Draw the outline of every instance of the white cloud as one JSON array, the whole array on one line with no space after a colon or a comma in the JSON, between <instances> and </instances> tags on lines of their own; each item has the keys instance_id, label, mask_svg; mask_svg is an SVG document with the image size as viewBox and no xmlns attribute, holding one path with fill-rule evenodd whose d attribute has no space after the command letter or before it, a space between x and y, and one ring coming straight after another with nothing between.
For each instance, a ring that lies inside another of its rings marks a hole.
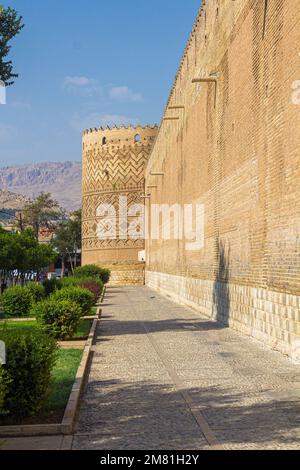
<instances>
[{"instance_id":1,"label":"white cloud","mask_svg":"<svg viewBox=\"0 0 300 470\"><path fill-rule=\"evenodd\" d=\"M63 85L66 90L74 94L81 95L85 97L91 97L97 95L102 95L104 91L96 79L90 78L83 76L68 76L64 78Z\"/></svg>"},{"instance_id":2,"label":"white cloud","mask_svg":"<svg viewBox=\"0 0 300 470\"><path fill-rule=\"evenodd\" d=\"M86 115L75 114L72 118L71 123L71 127L75 130L80 132L86 129L92 128L96 128L115 125L119 126L122 124L128 126L129 124L136 125L139 123L138 119L122 115L106 114L105 115L101 114L95 112L90 114Z\"/></svg>"},{"instance_id":3,"label":"white cloud","mask_svg":"<svg viewBox=\"0 0 300 470\"><path fill-rule=\"evenodd\" d=\"M85 76L66 76L63 81L63 85L64 89L71 93L81 96L86 97L100 96L103 98L108 98L113 101L127 103L140 103L144 102L144 98L141 93L132 91L128 86L120 86L107 88L100 85L99 81L93 78L89 78Z\"/></svg>"},{"instance_id":4,"label":"white cloud","mask_svg":"<svg viewBox=\"0 0 300 470\"><path fill-rule=\"evenodd\" d=\"M115 87L111 88L109 94L111 98L117 101L126 102L140 102L140 103L144 101L143 95L140 93L133 92L129 87L125 86L121 86L119 87Z\"/></svg>"},{"instance_id":5,"label":"white cloud","mask_svg":"<svg viewBox=\"0 0 300 470\"><path fill-rule=\"evenodd\" d=\"M95 85L98 83L97 80L88 78L84 76L66 76L64 80L64 84L66 87L71 86L80 87L84 87L88 86Z\"/></svg>"}]
</instances>

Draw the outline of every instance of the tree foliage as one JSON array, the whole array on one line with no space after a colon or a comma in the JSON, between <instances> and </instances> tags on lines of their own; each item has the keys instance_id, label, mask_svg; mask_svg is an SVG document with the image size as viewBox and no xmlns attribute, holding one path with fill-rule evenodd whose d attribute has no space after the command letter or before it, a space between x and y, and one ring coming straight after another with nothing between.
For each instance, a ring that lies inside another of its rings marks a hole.
<instances>
[{"instance_id":1,"label":"tree foliage","mask_svg":"<svg viewBox=\"0 0 300 470\"><path fill-rule=\"evenodd\" d=\"M35 233L37 240L38 238L40 229L45 228L54 229L59 221L63 218L64 214L59 206L58 202L51 198L51 194L42 192L36 199L33 203L26 205L23 211L23 223L27 226L31 227Z\"/></svg>"},{"instance_id":2,"label":"tree foliage","mask_svg":"<svg viewBox=\"0 0 300 470\"><path fill-rule=\"evenodd\" d=\"M62 278L64 275L64 269L65 261L68 259L70 263L72 271L76 268L76 256L77 252L81 247L81 210L72 213L69 219L61 223L57 229L56 229L54 237L52 241L52 245L62 259Z\"/></svg>"},{"instance_id":3,"label":"tree foliage","mask_svg":"<svg viewBox=\"0 0 300 470\"><path fill-rule=\"evenodd\" d=\"M11 79L18 77L18 75L13 72L13 66L12 61L6 59L11 49L10 41L17 35L18 35L24 26L23 22L23 18L13 9L9 7L5 8L0 5L0 79L4 82L6 86L12 85L15 82Z\"/></svg>"},{"instance_id":4,"label":"tree foliage","mask_svg":"<svg viewBox=\"0 0 300 470\"><path fill-rule=\"evenodd\" d=\"M50 245L40 245L31 229L27 229L20 233L11 233L0 231L0 270L2 271L2 275L9 276L12 271L17 271L22 278L24 275L33 271L37 271L47 266L56 259L56 254Z\"/></svg>"}]
</instances>

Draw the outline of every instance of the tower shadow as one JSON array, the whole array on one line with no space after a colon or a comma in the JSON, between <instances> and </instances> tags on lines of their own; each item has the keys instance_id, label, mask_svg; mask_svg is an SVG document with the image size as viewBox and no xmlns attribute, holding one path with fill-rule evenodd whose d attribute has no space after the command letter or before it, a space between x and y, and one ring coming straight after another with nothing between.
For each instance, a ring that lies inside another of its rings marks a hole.
<instances>
[{"instance_id":1,"label":"tower shadow","mask_svg":"<svg viewBox=\"0 0 300 470\"><path fill-rule=\"evenodd\" d=\"M230 247L226 249L223 242L219 241L218 244L218 268L215 279L213 293L213 318L225 327L229 327L230 303L229 281L230 273L229 265L230 251Z\"/></svg>"}]
</instances>

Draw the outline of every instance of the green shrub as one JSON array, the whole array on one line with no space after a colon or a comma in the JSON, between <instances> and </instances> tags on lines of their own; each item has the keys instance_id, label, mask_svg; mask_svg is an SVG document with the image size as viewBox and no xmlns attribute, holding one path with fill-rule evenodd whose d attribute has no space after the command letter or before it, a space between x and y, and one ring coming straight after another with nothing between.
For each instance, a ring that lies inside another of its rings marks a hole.
<instances>
[{"instance_id":1,"label":"green shrub","mask_svg":"<svg viewBox=\"0 0 300 470\"><path fill-rule=\"evenodd\" d=\"M0 415L18 421L30 416L36 415L41 409L44 404L48 394L52 368L55 364L57 347L56 342L40 331L25 332L20 330L8 331L4 330L0 332L0 340L4 342L6 346L6 365L0 365Z\"/></svg>"},{"instance_id":2,"label":"green shrub","mask_svg":"<svg viewBox=\"0 0 300 470\"><path fill-rule=\"evenodd\" d=\"M44 299L46 294L45 295L45 290L43 286L39 284L31 283L25 286L24 288L28 291L29 291L32 297L32 302L33 304L38 302Z\"/></svg>"},{"instance_id":3,"label":"green shrub","mask_svg":"<svg viewBox=\"0 0 300 470\"><path fill-rule=\"evenodd\" d=\"M47 299L35 305L32 310L32 313L36 318L39 324L44 331L52 337L56 339L62 340L66 338L72 338L76 332L78 328L82 312L78 304L69 300L61 300Z\"/></svg>"},{"instance_id":4,"label":"green shrub","mask_svg":"<svg viewBox=\"0 0 300 470\"><path fill-rule=\"evenodd\" d=\"M0 302L5 316L12 317L23 317L29 314L32 304L32 296L31 292L27 289L19 286L15 286L10 288L6 289L0 298Z\"/></svg>"},{"instance_id":5,"label":"green shrub","mask_svg":"<svg viewBox=\"0 0 300 470\"><path fill-rule=\"evenodd\" d=\"M81 287L86 289L93 293L94 297L95 297L95 301L97 301L101 294L103 290L104 286L103 282L98 278L88 277L67 277L62 280L63 287L71 287L69 286L77 287Z\"/></svg>"},{"instance_id":6,"label":"green shrub","mask_svg":"<svg viewBox=\"0 0 300 470\"><path fill-rule=\"evenodd\" d=\"M74 276L77 277L101 277L101 273L102 269L99 266L95 265L85 265L87 266L82 266L75 269L74 272Z\"/></svg>"},{"instance_id":7,"label":"green shrub","mask_svg":"<svg viewBox=\"0 0 300 470\"><path fill-rule=\"evenodd\" d=\"M101 275L100 277L103 283L104 284L108 284L109 280L110 280L111 272L110 270L105 268L101 268Z\"/></svg>"},{"instance_id":8,"label":"green shrub","mask_svg":"<svg viewBox=\"0 0 300 470\"><path fill-rule=\"evenodd\" d=\"M109 281L111 273L109 269L102 268L95 265L88 265L80 267L79 267L75 269L74 274L75 277L87 277L100 278L104 284L107 284Z\"/></svg>"},{"instance_id":9,"label":"green shrub","mask_svg":"<svg viewBox=\"0 0 300 470\"><path fill-rule=\"evenodd\" d=\"M90 292L91 292L94 297L94 303L96 303L100 297L104 287L102 281L94 279L86 278L88 279L82 279L81 283L77 285L82 288L86 289Z\"/></svg>"},{"instance_id":10,"label":"green shrub","mask_svg":"<svg viewBox=\"0 0 300 470\"><path fill-rule=\"evenodd\" d=\"M59 301L63 300L67 300L77 303L80 308L83 316L89 314L94 303L94 297L92 293L86 289L79 287L74 287L70 286L63 289L52 294L50 297L51 300Z\"/></svg>"},{"instance_id":11,"label":"green shrub","mask_svg":"<svg viewBox=\"0 0 300 470\"><path fill-rule=\"evenodd\" d=\"M47 297L57 290L60 290L62 287L62 282L60 279L54 278L52 279L46 279L43 283L43 284L45 291Z\"/></svg>"}]
</instances>

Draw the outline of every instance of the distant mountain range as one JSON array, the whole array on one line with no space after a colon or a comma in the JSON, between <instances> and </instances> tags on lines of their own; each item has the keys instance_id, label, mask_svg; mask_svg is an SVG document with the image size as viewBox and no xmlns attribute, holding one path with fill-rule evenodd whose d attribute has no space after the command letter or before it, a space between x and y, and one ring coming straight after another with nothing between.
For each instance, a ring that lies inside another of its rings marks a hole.
<instances>
[{"instance_id":1,"label":"distant mountain range","mask_svg":"<svg viewBox=\"0 0 300 470\"><path fill-rule=\"evenodd\" d=\"M48 192L52 194L53 198L57 200L62 207L69 211L75 210L81 207L81 183L82 167L81 162L61 162L51 163L42 163L0 168L0 208L10 208L9 204L12 204L11 208L20 208L18 205L22 202L22 198L26 203L26 198L33 199L42 192ZM10 193L18 193L13 195Z\"/></svg>"}]
</instances>

